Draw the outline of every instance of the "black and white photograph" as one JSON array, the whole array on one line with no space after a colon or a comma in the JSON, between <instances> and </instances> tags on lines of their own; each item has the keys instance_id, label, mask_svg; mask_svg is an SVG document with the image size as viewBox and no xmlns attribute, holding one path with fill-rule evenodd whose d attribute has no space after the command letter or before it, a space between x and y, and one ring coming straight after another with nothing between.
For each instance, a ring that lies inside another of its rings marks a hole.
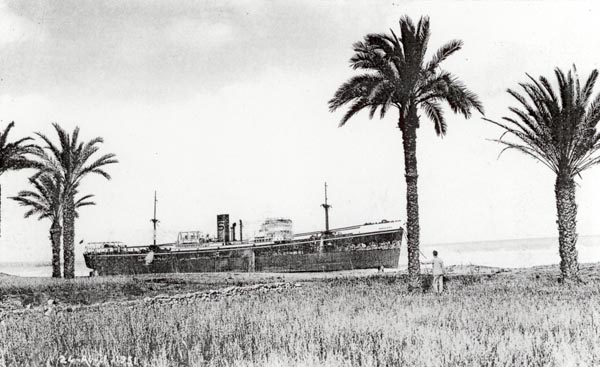
<instances>
[{"instance_id":1,"label":"black and white photograph","mask_svg":"<svg viewBox=\"0 0 600 367\"><path fill-rule=\"evenodd\" d=\"M226 367L481 366L600 367L600 147L600 3L592 1L240 0L0 0L0 367Z\"/></svg>"}]
</instances>

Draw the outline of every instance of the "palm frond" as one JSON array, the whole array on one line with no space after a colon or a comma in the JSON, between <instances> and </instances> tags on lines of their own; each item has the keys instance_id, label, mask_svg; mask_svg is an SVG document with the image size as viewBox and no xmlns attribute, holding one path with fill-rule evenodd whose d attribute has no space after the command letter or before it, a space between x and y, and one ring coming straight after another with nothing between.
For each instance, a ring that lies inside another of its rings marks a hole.
<instances>
[{"instance_id":1,"label":"palm frond","mask_svg":"<svg viewBox=\"0 0 600 367\"><path fill-rule=\"evenodd\" d=\"M347 110L339 124L340 127L345 125L349 119L364 108L368 106L369 106L369 100L366 98L362 98L358 100Z\"/></svg>"},{"instance_id":2,"label":"palm frond","mask_svg":"<svg viewBox=\"0 0 600 367\"><path fill-rule=\"evenodd\" d=\"M594 69L586 81L583 87L583 89L581 89L577 104L580 105L587 105L588 102L591 95L593 91L594 86L598 77L598 71Z\"/></svg>"},{"instance_id":3,"label":"palm frond","mask_svg":"<svg viewBox=\"0 0 600 367\"><path fill-rule=\"evenodd\" d=\"M546 161L544 157L538 155L536 151L529 146L522 144L518 144L499 139L491 140L506 146L501 152L499 156L505 151L509 149L513 149L518 151L528 156L529 156L535 160L540 162L552 170L556 169L547 161Z\"/></svg>"},{"instance_id":4,"label":"palm frond","mask_svg":"<svg viewBox=\"0 0 600 367\"><path fill-rule=\"evenodd\" d=\"M595 130L600 118L600 95L589 102L599 73L594 69L584 83L580 82L576 67L571 70L566 72L558 68L554 69L557 85L556 91L545 77L534 78L527 74L530 83L519 83L525 94L523 95L509 89L509 94L515 98L524 109L511 107L510 110L518 119L504 118L510 125L500 124L487 119L503 129L504 133L497 141L512 149L524 152L545 164L558 175L567 175L575 177L585 170L600 162L600 134ZM507 132L513 139L505 138Z\"/></svg>"},{"instance_id":5,"label":"palm frond","mask_svg":"<svg viewBox=\"0 0 600 367\"><path fill-rule=\"evenodd\" d=\"M0 148L3 148L6 144L9 132L13 128L15 124L13 120L12 122L9 123L1 134L0 137Z\"/></svg>"},{"instance_id":6,"label":"palm frond","mask_svg":"<svg viewBox=\"0 0 600 367\"><path fill-rule=\"evenodd\" d=\"M110 175L101 167L111 164L118 163L114 154L106 154L97 159L92 162L88 162L99 150L99 146L103 141L102 137L97 137L85 142L79 140L80 130L77 126L70 135L58 124L54 122L53 126L58 137L59 145L55 144L46 136L40 133L36 134L42 139L45 144L45 149L37 154L41 166L40 171L46 173L60 175L64 183L65 195L69 196L74 194L79 183L86 175L91 173L98 174L110 180Z\"/></svg>"},{"instance_id":7,"label":"palm frond","mask_svg":"<svg viewBox=\"0 0 600 367\"><path fill-rule=\"evenodd\" d=\"M361 41L353 45L354 54L350 60L351 66L355 69L368 70L368 74L355 76L340 86L336 91L333 98L327 102L331 112L345 105L349 106L341 120L340 126L345 125L348 120L363 109L368 109L368 118L373 118L379 109L380 119L385 116L390 107L397 107L400 113L399 125L403 131L406 126L419 127L418 119L407 119L403 117L410 106L421 107L433 122L437 133L441 136L445 134L447 128L439 102L446 102L455 113L460 113L468 118L471 114L471 109L475 109L483 113L483 107L477 96L472 92L459 80L447 72L439 69L439 64L462 47L462 42L457 40L451 41L440 48L429 63L424 66L424 59L430 36L430 23L428 17L421 17L416 26L408 16L402 16L399 21L399 36L392 30L387 34L369 34Z\"/></svg>"},{"instance_id":8,"label":"palm frond","mask_svg":"<svg viewBox=\"0 0 600 367\"><path fill-rule=\"evenodd\" d=\"M452 78L448 84L448 92L444 99L445 99L455 113L461 113L465 118L469 118L471 115L471 110L475 109L482 114L484 114L483 106L476 94L471 91L460 81L456 78Z\"/></svg>"},{"instance_id":9,"label":"palm frond","mask_svg":"<svg viewBox=\"0 0 600 367\"><path fill-rule=\"evenodd\" d=\"M433 72L439 65L439 64L445 60L454 53L460 50L463 46L463 42L459 40L452 40L439 48L433 56L431 60L426 64L425 69L428 71Z\"/></svg>"},{"instance_id":10,"label":"palm frond","mask_svg":"<svg viewBox=\"0 0 600 367\"><path fill-rule=\"evenodd\" d=\"M328 102L330 111L334 111L338 108L355 99L367 97L376 86L385 81L381 76L369 74L364 74L353 77L341 86L338 89L335 93L333 98Z\"/></svg>"},{"instance_id":11,"label":"palm frond","mask_svg":"<svg viewBox=\"0 0 600 367\"><path fill-rule=\"evenodd\" d=\"M434 124L435 131L437 135L442 137L446 134L447 128L446 124L441 107L437 102L428 100L421 103L422 110L423 109L429 118Z\"/></svg>"},{"instance_id":12,"label":"palm frond","mask_svg":"<svg viewBox=\"0 0 600 367\"><path fill-rule=\"evenodd\" d=\"M76 174L76 180L77 182L86 175L90 173L95 173L101 175L107 179L111 179L111 176L100 168L107 165L112 164L118 163L118 160L116 159L114 154L110 153L111 154L106 154L101 157L87 166L83 166ZM83 159L81 163L84 163Z\"/></svg>"},{"instance_id":13,"label":"palm frond","mask_svg":"<svg viewBox=\"0 0 600 367\"><path fill-rule=\"evenodd\" d=\"M14 126L14 122L11 122L5 129L0 136L0 174L12 170L18 170L28 168L36 168L36 162L31 159L31 156L39 149L33 144L28 144L32 139L29 137L22 138L12 142L8 142L8 135L10 131Z\"/></svg>"},{"instance_id":14,"label":"palm frond","mask_svg":"<svg viewBox=\"0 0 600 367\"><path fill-rule=\"evenodd\" d=\"M77 207L81 204L86 202L90 199L94 197L96 195L90 194L83 196L76 201L75 202L75 206ZM85 204L88 205L96 205L94 204Z\"/></svg>"},{"instance_id":15,"label":"palm frond","mask_svg":"<svg viewBox=\"0 0 600 367\"><path fill-rule=\"evenodd\" d=\"M49 207L47 202L45 202L43 198L32 196L21 196L22 191L18 196L9 198L18 202L22 206L29 207L29 210L25 213L24 217L27 218L31 216L36 214L44 216L48 214L51 210Z\"/></svg>"}]
</instances>

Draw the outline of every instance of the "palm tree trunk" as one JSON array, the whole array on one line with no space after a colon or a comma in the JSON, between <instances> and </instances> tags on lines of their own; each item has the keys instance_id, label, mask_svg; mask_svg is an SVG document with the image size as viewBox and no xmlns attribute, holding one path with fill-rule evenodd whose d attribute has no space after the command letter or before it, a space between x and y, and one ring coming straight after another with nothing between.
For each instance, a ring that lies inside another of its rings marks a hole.
<instances>
[{"instance_id":1,"label":"palm tree trunk","mask_svg":"<svg viewBox=\"0 0 600 367\"><path fill-rule=\"evenodd\" d=\"M52 278L61 278L60 255L61 239L62 229L58 223L58 219L55 219L50 230L50 237L52 245Z\"/></svg>"},{"instance_id":2,"label":"palm tree trunk","mask_svg":"<svg viewBox=\"0 0 600 367\"><path fill-rule=\"evenodd\" d=\"M568 174L558 173L555 185L555 190L558 220L557 221L559 233L559 251L561 259L560 266L562 276L564 280L578 280L578 268L576 244L577 240L576 224L577 208L575 197L575 183L573 178Z\"/></svg>"},{"instance_id":3,"label":"palm tree trunk","mask_svg":"<svg viewBox=\"0 0 600 367\"><path fill-rule=\"evenodd\" d=\"M418 179L416 152L416 128L419 122L412 119L418 119L415 108L411 108L409 112L408 119L405 123L399 125L404 127L402 131L405 166L406 192L407 218L407 246L408 260L409 290L421 289L420 272L419 249L419 237L420 233L419 220L418 191L417 183Z\"/></svg>"},{"instance_id":4,"label":"palm tree trunk","mask_svg":"<svg viewBox=\"0 0 600 367\"><path fill-rule=\"evenodd\" d=\"M75 233L74 224L75 219L74 200L73 195L67 195L65 202L63 217L63 227L64 225L63 242L64 277L70 279L74 278L75 274L74 262L75 258L74 249L74 237Z\"/></svg>"}]
</instances>

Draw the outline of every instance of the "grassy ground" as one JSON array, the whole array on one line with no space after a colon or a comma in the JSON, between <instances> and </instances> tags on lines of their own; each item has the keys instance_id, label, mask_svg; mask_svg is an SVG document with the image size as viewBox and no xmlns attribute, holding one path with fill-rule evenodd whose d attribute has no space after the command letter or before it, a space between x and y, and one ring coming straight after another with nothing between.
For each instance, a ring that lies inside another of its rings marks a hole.
<instances>
[{"instance_id":1,"label":"grassy ground","mask_svg":"<svg viewBox=\"0 0 600 367\"><path fill-rule=\"evenodd\" d=\"M81 277L71 280L46 278L24 277L11 276L0 273L0 309L45 305L48 300L53 300L60 304L81 305L88 305L103 302L128 300L161 294L167 295L215 289L232 286L240 286L259 283L309 281L319 281L335 278L357 278L369 276L378 273L375 269L313 273L286 273L282 274L262 273L198 273L176 274L150 274L134 276ZM474 276L494 274L505 270L497 268L473 266L455 266L448 269L451 275L467 275Z\"/></svg>"},{"instance_id":2,"label":"grassy ground","mask_svg":"<svg viewBox=\"0 0 600 367\"><path fill-rule=\"evenodd\" d=\"M162 366L192 365L225 366L301 365L316 366L558 366L573 365L590 366L600 364L600 281L593 276L598 266L587 269L587 284L562 286L557 283L552 269L457 277L451 279L447 292L443 295L407 293L403 277L395 274L331 277L316 279L304 275L304 285L275 292L259 292L212 300L192 300L188 302L150 305L141 303L133 307L110 306L55 313L49 316L33 312L17 317L6 317L0 325L0 366L73 365L122 365L128 365ZM105 284L130 284L130 278L106 278L102 280L90 280L98 290ZM256 279L245 275L236 282L282 280L264 275ZM195 275L185 287L202 287L203 276ZM212 285L232 284L232 280L222 277ZM73 288L86 288L85 281L77 280ZM41 281L32 287L39 291L48 286Z\"/></svg>"},{"instance_id":3,"label":"grassy ground","mask_svg":"<svg viewBox=\"0 0 600 367\"><path fill-rule=\"evenodd\" d=\"M164 274L158 275L97 277L93 278L81 277L70 280L46 278L33 278L9 276L0 277L0 310L3 303L5 307L13 307L37 306L45 304L49 300L53 300L59 304L80 304L87 305L102 302L128 300L161 294L173 294L214 289L231 286L239 286L258 283L279 282L287 278L284 274L212 273L202 274ZM287 279L296 279L293 275L288 275Z\"/></svg>"}]
</instances>

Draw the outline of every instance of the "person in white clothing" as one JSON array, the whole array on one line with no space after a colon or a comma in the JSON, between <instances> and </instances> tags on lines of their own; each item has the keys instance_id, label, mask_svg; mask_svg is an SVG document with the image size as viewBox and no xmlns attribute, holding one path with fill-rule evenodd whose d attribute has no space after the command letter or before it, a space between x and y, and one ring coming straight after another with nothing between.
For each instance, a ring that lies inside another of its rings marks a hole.
<instances>
[{"instance_id":1,"label":"person in white clothing","mask_svg":"<svg viewBox=\"0 0 600 367\"><path fill-rule=\"evenodd\" d=\"M435 293L441 293L443 290L443 285L444 267L443 260L438 257L438 252L434 250L433 253L433 259L426 261L422 261L421 264L432 264L432 271L433 279L432 286Z\"/></svg>"}]
</instances>

